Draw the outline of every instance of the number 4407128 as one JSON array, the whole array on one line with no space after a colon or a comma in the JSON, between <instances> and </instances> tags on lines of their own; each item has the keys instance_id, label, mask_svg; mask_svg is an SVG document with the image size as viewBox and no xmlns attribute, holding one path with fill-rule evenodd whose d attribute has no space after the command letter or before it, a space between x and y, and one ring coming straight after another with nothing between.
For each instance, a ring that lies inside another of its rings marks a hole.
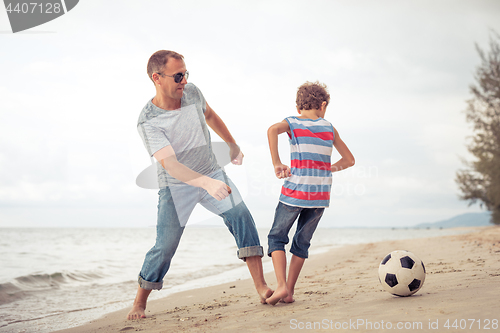
<instances>
[{"instance_id":1,"label":"number 4407128","mask_svg":"<svg viewBox=\"0 0 500 333\"><path fill-rule=\"evenodd\" d=\"M497 330L499 327L499 320L497 319L490 320L490 319L461 319L456 319L453 321L448 319L443 326L444 328L451 329L478 329L491 330L489 329Z\"/></svg>"},{"instance_id":2,"label":"number 4407128","mask_svg":"<svg viewBox=\"0 0 500 333\"><path fill-rule=\"evenodd\" d=\"M5 10L9 13L15 12L16 13L21 13L25 14L30 13L39 13L54 14L52 13L59 14L62 10L60 1L53 3L17 3L13 8L12 3L8 3Z\"/></svg>"}]
</instances>

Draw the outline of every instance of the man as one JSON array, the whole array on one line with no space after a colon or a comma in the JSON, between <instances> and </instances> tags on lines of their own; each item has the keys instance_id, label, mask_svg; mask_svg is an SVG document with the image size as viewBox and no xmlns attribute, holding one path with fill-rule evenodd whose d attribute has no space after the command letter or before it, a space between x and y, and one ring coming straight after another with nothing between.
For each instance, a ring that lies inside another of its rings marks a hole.
<instances>
[{"instance_id":1,"label":"man","mask_svg":"<svg viewBox=\"0 0 500 333\"><path fill-rule=\"evenodd\" d=\"M162 50L155 53L150 57L147 69L148 75L155 85L156 95L143 109L138 120L138 130L150 155L155 157L160 164L158 168L159 196L156 244L146 255L139 277L139 286L133 307L128 315L128 319L146 318L145 313L147 299L152 289L162 289L163 279L169 268L171 260L176 250L189 216L197 203L223 218L224 222L235 238L238 248L238 257L246 262L262 303L273 294L264 279L261 259L263 255L254 221L235 186L220 167L212 151L208 125L229 145L232 164L241 164L243 156L223 121L206 102L201 92L195 85L187 83L188 73L182 55L175 52Z\"/></svg>"}]
</instances>

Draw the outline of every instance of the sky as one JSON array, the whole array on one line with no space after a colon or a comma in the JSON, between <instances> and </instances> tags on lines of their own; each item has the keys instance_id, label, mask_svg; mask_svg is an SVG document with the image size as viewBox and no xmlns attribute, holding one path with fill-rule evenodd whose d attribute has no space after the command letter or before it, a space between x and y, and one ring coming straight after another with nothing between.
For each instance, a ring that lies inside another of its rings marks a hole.
<instances>
[{"instance_id":1,"label":"sky","mask_svg":"<svg viewBox=\"0 0 500 333\"><path fill-rule=\"evenodd\" d=\"M29 30L13 34L5 11L0 8L0 227L150 227L156 224L157 191L140 188L135 184L136 176L152 163L136 130L137 119L142 108L155 93L154 86L147 76L146 65L151 54L160 49L175 50L183 55L190 74L189 80L199 87L210 105L225 122L245 155L243 165L224 167L240 190L259 227L271 226L282 182L274 176L266 135L269 126L297 113L295 103L296 89L306 81L319 81L327 85L331 98L325 117L332 123L355 157L356 166L334 175L331 204L320 223L324 227L407 227L419 223L440 221L463 213L481 211L480 207L460 200L454 173L463 166L461 159L472 159L464 146L473 129L465 120L466 101L471 98L469 88L474 82L474 72L480 61L475 45L487 50L492 29L500 33L500 1L246 1L106 1L84 0L64 16ZM219 218L197 208L193 214L192 224L222 224ZM282 162L289 162L288 138L281 135L279 145ZM213 132L212 141L222 141ZM335 151L332 160L341 158Z\"/></svg>"}]
</instances>

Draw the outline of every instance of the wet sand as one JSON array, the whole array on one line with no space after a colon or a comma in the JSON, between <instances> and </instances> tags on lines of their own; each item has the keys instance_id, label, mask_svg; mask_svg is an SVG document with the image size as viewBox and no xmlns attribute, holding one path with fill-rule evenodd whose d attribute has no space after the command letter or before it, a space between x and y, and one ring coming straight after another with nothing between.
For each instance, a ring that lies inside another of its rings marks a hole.
<instances>
[{"instance_id":1,"label":"wet sand","mask_svg":"<svg viewBox=\"0 0 500 333\"><path fill-rule=\"evenodd\" d=\"M295 302L290 304L279 303L275 306L261 304L250 280L242 280L211 287L182 292L149 303L146 311L148 318L130 321L125 320L129 308L112 313L79 327L58 331L67 333L112 332L274 332L307 331L322 332L334 331L383 332L387 331L436 332L500 332L500 227L474 228L472 233L423 239L402 240L346 246L334 249L327 253L312 256L306 261L295 290ZM399 249L409 250L418 256L425 264L427 271L425 283L417 293L409 297L396 297L383 290L378 279L378 266L383 257L390 252ZM276 286L274 272L266 274L266 280L272 289Z\"/></svg>"}]
</instances>

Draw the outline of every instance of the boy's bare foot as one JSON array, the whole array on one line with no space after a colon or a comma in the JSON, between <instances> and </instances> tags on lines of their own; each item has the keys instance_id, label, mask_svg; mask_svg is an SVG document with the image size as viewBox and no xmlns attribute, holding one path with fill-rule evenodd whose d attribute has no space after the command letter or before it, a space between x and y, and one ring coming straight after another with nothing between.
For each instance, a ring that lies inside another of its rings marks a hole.
<instances>
[{"instance_id":1,"label":"boy's bare foot","mask_svg":"<svg viewBox=\"0 0 500 333\"><path fill-rule=\"evenodd\" d=\"M266 299L266 303L272 305L274 305L280 301L280 299L283 299L288 297L289 293L286 287L286 285L282 286L278 286L278 287L274 293L270 297Z\"/></svg>"},{"instance_id":2,"label":"boy's bare foot","mask_svg":"<svg viewBox=\"0 0 500 333\"><path fill-rule=\"evenodd\" d=\"M258 291L261 301L262 304L267 304L266 301L272 294L273 296L273 290L271 290L266 284L265 286L260 289L262 290L258 290Z\"/></svg>"},{"instance_id":3,"label":"boy's bare foot","mask_svg":"<svg viewBox=\"0 0 500 333\"><path fill-rule=\"evenodd\" d=\"M282 302L287 303L292 303L296 300L293 297L293 293L289 293L289 295L287 297L283 298L282 297Z\"/></svg>"},{"instance_id":4,"label":"boy's bare foot","mask_svg":"<svg viewBox=\"0 0 500 333\"><path fill-rule=\"evenodd\" d=\"M134 305L128 314L127 317L128 320L140 319L141 318L146 318L145 311L145 306L138 304L134 304Z\"/></svg>"}]
</instances>

